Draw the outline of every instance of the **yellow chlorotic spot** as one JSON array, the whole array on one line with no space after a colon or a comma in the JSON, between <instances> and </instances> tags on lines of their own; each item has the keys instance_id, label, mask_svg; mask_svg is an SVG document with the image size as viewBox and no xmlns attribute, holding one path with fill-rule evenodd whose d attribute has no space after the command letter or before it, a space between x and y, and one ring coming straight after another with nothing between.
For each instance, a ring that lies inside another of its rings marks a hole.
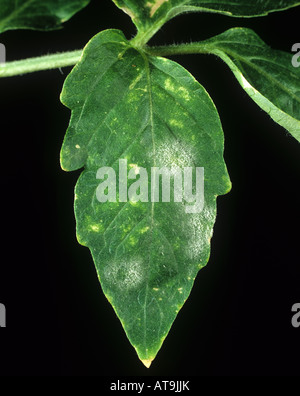
<instances>
[{"instance_id":1,"label":"yellow chlorotic spot","mask_svg":"<svg viewBox=\"0 0 300 396\"><path fill-rule=\"evenodd\" d=\"M100 232L102 227L101 225L97 224L92 224L94 225L90 225L90 229L95 232Z\"/></svg>"},{"instance_id":2,"label":"yellow chlorotic spot","mask_svg":"<svg viewBox=\"0 0 300 396\"><path fill-rule=\"evenodd\" d=\"M142 78L142 74L139 74L134 81L130 84L129 89L130 90L134 89L134 88L141 79Z\"/></svg>"},{"instance_id":3,"label":"yellow chlorotic spot","mask_svg":"<svg viewBox=\"0 0 300 396\"><path fill-rule=\"evenodd\" d=\"M151 227L147 226L143 228L140 230L140 233L142 234L148 231L150 228Z\"/></svg>"},{"instance_id":4,"label":"yellow chlorotic spot","mask_svg":"<svg viewBox=\"0 0 300 396\"><path fill-rule=\"evenodd\" d=\"M171 91L171 92L175 92L176 91L175 87L170 78L167 78L165 81L164 85L165 89Z\"/></svg>"},{"instance_id":5,"label":"yellow chlorotic spot","mask_svg":"<svg viewBox=\"0 0 300 396\"><path fill-rule=\"evenodd\" d=\"M179 128L183 128L183 126L182 122L179 121L175 119L172 119L169 121L171 126L174 126Z\"/></svg>"},{"instance_id":6,"label":"yellow chlorotic spot","mask_svg":"<svg viewBox=\"0 0 300 396\"><path fill-rule=\"evenodd\" d=\"M129 231L132 229L132 225L128 224L130 225L124 226L126 225L122 225L122 228L121 228L124 233L130 232Z\"/></svg>"},{"instance_id":7,"label":"yellow chlorotic spot","mask_svg":"<svg viewBox=\"0 0 300 396\"><path fill-rule=\"evenodd\" d=\"M136 237L132 236L129 238L129 244L132 246L136 245L138 241Z\"/></svg>"},{"instance_id":8,"label":"yellow chlorotic spot","mask_svg":"<svg viewBox=\"0 0 300 396\"><path fill-rule=\"evenodd\" d=\"M160 289L158 288L153 288L154 291L158 291Z\"/></svg>"},{"instance_id":9,"label":"yellow chlorotic spot","mask_svg":"<svg viewBox=\"0 0 300 396\"><path fill-rule=\"evenodd\" d=\"M77 144L75 145L76 149L80 149L80 145Z\"/></svg>"},{"instance_id":10,"label":"yellow chlorotic spot","mask_svg":"<svg viewBox=\"0 0 300 396\"><path fill-rule=\"evenodd\" d=\"M190 101L191 98L189 93L187 89L183 87L179 87L178 90L178 92L180 95L181 96L187 101Z\"/></svg>"}]
</instances>

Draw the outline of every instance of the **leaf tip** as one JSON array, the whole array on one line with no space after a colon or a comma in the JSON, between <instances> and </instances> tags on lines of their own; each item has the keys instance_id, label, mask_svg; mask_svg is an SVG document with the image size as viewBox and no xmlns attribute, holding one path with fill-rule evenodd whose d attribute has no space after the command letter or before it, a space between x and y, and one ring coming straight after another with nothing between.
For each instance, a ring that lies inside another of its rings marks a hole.
<instances>
[{"instance_id":1,"label":"leaf tip","mask_svg":"<svg viewBox=\"0 0 300 396\"><path fill-rule=\"evenodd\" d=\"M148 359L142 360L141 358L142 363L148 368L150 368L151 364L153 360L154 359Z\"/></svg>"}]
</instances>

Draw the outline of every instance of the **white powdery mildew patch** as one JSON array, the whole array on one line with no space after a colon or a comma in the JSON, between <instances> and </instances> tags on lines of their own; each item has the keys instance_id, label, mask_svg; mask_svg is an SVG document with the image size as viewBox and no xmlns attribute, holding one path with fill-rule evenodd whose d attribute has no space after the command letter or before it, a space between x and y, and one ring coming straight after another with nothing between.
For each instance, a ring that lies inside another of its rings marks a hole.
<instances>
[{"instance_id":1,"label":"white powdery mildew patch","mask_svg":"<svg viewBox=\"0 0 300 396\"><path fill-rule=\"evenodd\" d=\"M144 276L144 270L142 266L142 260L134 258L128 261L118 261L109 263L106 267L104 271L104 276L107 282L116 287L122 290L127 289L127 290L136 288L142 283Z\"/></svg>"},{"instance_id":2,"label":"white powdery mildew patch","mask_svg":"<svg viewBox=\"0 0 300 396\"><path fill-rule=\"evenodd\" d=\"M160 166L164 166L170 169L178 167L182 169L185 167L194 167L194 160L193 156L192 151L185 147L180 142L176 141L176 142L171 144L167 143L162 144L156 148L156 159L158 159L160 163Z\"/></svg>"},{"instance_id":3,"label":"white powdery mildew patch","mask_svg":"<svg viewBox=\"0 0 300 396\"><path fill-rule=\"evenodd\" d=\"M201 214L193 215L190 216L189 221L188 231L190 237L185 250L187 256L192 260L199 261L199 264L201 264L201 257L202 253L205 248L210 242L212 234L212 228L215 220L214 209L209 207L204 206L204 208Z\"/></svg>"}]
</instances>

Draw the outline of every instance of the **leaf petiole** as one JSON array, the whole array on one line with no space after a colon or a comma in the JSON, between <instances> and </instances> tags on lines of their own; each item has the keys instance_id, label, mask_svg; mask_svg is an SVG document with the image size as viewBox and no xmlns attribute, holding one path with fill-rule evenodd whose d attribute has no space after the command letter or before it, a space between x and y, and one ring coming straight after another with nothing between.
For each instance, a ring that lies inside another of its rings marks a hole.
<instances>
[{"instance_id":1,"label":"leaf petiole","mask_svg":"<svg viewBox=\"0 0 300 396\"><path fill-rule=\"evenodd\" d=\"M0 77L8 77L30 73L38 71L47 70L63 67L72 66L76 64L79 61L82 54L82 50L76 50L74 51L54 54L31 58L26 59L17 61L7 62L3 64L0 64Z\"/></svg>"},{"instance_id":2,"label":"leaf petiole","mask_svg":"<svg viewBox=\"0 0 300 396\"><path fill-rule=\"evenodd\" d=\"M196 43L178 44L168 45L164 46L160 46L146 47L145 50L148 55L157 56L171 56L180 55L203 54L208 54L213 52L209 46L204 43L200 42L194 42Z\"/></svg>"},{"instance_id":3,"label":"leaf petiole","mask_svg":"<svg viewBox=\"0 0 300 396\"><path fill-rule=\"evenodd\" d=\"M34 72L59 68L73 66L80 60L83 50L76 50L73 51L30 58L22 60L7 62L3 64L0 64L0 78L26 74ZM200 43L191 43L189 44L184 44L176 45L151 47L146 46L143 48L146 53L153 56L166 56L192 54L209 53L208 48ZM136 45L136 44L133 40L131 44ZM138 46L140 51L140 46Z\"/></svg>"}]
</instances>

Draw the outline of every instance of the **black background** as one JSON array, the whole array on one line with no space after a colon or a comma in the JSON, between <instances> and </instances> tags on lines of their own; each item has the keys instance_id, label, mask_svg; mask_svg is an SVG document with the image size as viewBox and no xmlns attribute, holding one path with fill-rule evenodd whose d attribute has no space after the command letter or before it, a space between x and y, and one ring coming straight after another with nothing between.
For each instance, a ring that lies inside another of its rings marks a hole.
<instances>
[{"instance_id":1,"label":"black background","mask_svg":"<svg viewBox=\"0 0 300 396\"><path fill-rule=\"evenodd\" d=\"M65 78L70 69L56 70L0 80L1 224L0 302L7 306L7 328L0 328L0 374L5 375L47 375L148 376L155 375L174 376L299 375L300 329L291 327L292 305L300 302L299 213L300 145L253 103L240 87L226 65L213 56L192 56L173 58L187 68L209 92L219 111L225 134L225 158L233 185L232 192L218 199L218 215L212 242L211 257L207 266L200 271L189 299L181 310L151 368L147 369L140 363L113 310L102 293L89 251L76 242L73 209L73 189L80 172L66 173L59 168L59 152L71 113L59 102L59 95ZM60 51L82 48L93 35L106 28L120 28L129 40L135 35L135 29L128 17L115 7L111 0L92 0L90 5L67 23L62 30L50 32L14 31L3 33L0 41L6 45L8 61ZM299 8L261 18L245 19L206 14L183 15L166 24L150 43L157 45L201 40L222 32L230 27L243 26L253 28L271 47L290 52L293 44L299 41Z\"/></svg>"}]
</instances>

